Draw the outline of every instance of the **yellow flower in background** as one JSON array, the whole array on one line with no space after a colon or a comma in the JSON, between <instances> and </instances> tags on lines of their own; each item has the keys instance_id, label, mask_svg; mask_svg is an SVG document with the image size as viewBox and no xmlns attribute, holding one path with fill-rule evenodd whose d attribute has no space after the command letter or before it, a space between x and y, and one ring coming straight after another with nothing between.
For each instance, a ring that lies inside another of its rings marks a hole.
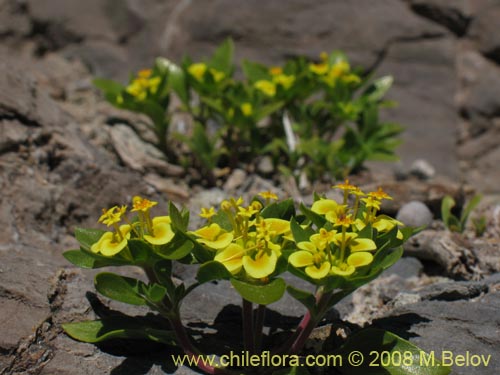
<instances>
[{"instance_id":1,"label":"yellow flower in background","mask_svg":"<svg viewBox=\"0 0 500 375\"><path fill-rule=\"evenodd\" d=\"M278 196L274 193L270 191L266 191L258 193L259 196L267 200L278 200Z\"/></svg>"},{"instance_id":2,"label":"yellow flower in background","mask_svg":"<svg viewBox=\"0 0 500 375\"><path fill-rule=\"evenodd\" d=\"M350 232L345 233L338 233L334 235L333 241L336 245L340 247L344 247L348 248L351 252L366 251L372 251L377 249L375 242L373 240L366 238L359 238L357 233Z\"/></svg>"},{"instance_id":3,"label":"yellow flower in background","mask_svg":"<svg viewBox=\"0 0 500 375\"><path fill-rule=\"evenodd\" d=\"M369 196L365 198L360 199L366 204L364 205L368 208L371 208L377 210L379 210L381 206L381 202L378 198L371 196Z\"/></svg>"},{"instance_id":4,"label":"yellow flower in background","mask_svg":"<svg viewBox=\"0 0 500 375\"><path fill-rule=\"evenodd\" d=\"M274 76L279 75L283 73L283 71L282 67L279 66L269 67L269 73Z\"/></svg>"},{"instance_id":5,"label":"yellow flower in background","mask_svg":"<svg viewBox=\"0 0 500 375\"><path fill-rule=\"evenodd\" d=\"M215 82L217 83L223 80L225 77L226 76L224 72L216 70L217 69L211 68L209 70Z\"/></svg>"},{"instance_id":6,"label":"yellow flower in background","mask_svg":"<svg viewBox=\"0 0 500 375\"><path fill-rule=\"evenodd\" d=\"M169 216L159 216L152 219L151 233L143 235L144 240L154 245L162 245L166 244L172 240L175 234L171 227L171 220Z\"/></svg>"},{"instance_id":7,"label":"yellow flower in background","mask_svg":"<svg viewBox=\"0 0 500 375\"><path fill-rule=\"evenodd\" d=\"M284 89L288 89L292 86L295 81L295 76L291 75L280 74L273 77L273 82L276 84L281 85Z\"/></svg>"},{"instance_id":8,"label":"yellow flower in background","mask_svg":"<svg viewBox=\"0 0 500 375\"><path fill-rule=\"evenodd\" d=\"M150 77L152 74L152 70L150 69L143 69L139 71L138 70L137 76L140 78L146 79Z\"/></svg>"},{"instance_id":9,"label":"yellow flower in background","mask_svg":"<svg viewBox=\"0 0 500 375\"><path fill-rule=\"evenodd\" d=\"M333 188L336 188L345 191L350 192L355 190L359 190L359 188L357 186L350 184L348 179L346 179L343 183L339 183L339 184L333 186Z\"/></svg>"},{"instance_id":10,"label":"yellow flower in background","mask_svg":"<svg viewBox=\"0 0 500 375\"><path fill-rule=\"evenodd\" d=\"M349 84L349 83L358 84L361 82L361 78L358 75L351 73L341 77L342 81Z\"/></svg>"},{"instance_id":11,"label":"yellow flower in background","mask_svg":"<svg viewBox=\"0 0 500 375\"><path fill-rule=\"evenodd\" d=\"M313 242L300 242L296 245L300 250L293 253L288 259L289 263L293 266L297 268L305 267L305 271L308 276L315 279L320 279L328 275L331 268L331 265L325 252L317 247Z\"/></svg>"},{"instance_id":12,"label":"yellow flower in background","mask_svg":"<svg viewBox=\"0 0 500 375\"><path fill-rule=\"evenodd\" d=\"M190 75L194 77L197 81L202 82L205 74L208 68L207 67L205 63L194 63L189 66L187 70Z\"/></svg>"},{"instance_id":13,"label":"yellow flower in background","mask_svg":"<svg viewBox=\"0 0 500 375\"><path fill-rule=\"evenodd\" d=\"M266 95L270 97L272 97L276 95L276 84L270 81L266 80L260 80L254 83L254 87L262 92Z\"/></svg>"},{"instance_id":14,"label":"yellow flower in background","mask_svg":"<svg viewBox=\"0 0 500 375\"><path fill-rule=\"evenodd\" d=\"M317 64L313 63L309 64L309 70L313 73L317 75L325 75L328 71L328 64L324 63Z\"/></svg>"},{"instance_id":15,"label":"yellow flower in background","mask_svg":"<svg viewBox=\"0 0 500 375\"><path fill-rule=\"evenodd\" d=\"M253 113L253 107L251 103L246 102L242 104L240 108L244 116L247 117L251 116Z\"/></svg>"},{"instance_id":16,"label":"yellow flower in background","mask_svg":"<svg viewBox=\"0 0 500 375\"><path fill-rule=\"evenodd\" d=\"M120 206L122 207L115 206L107 210L105 209L102 210L103 214L101 216L98 220L98 222L102 223L108 226L112 226L120 222L126 211L127 207L126 205Z\"/></svg>"},{"instance_id":17,"label":"yellow flower in background","mask_svg":"<svg viewBox=\"0 0 500 375\"><path fill-rule=\"evenodd\" d=\"M144 212L148 212L149 210L150 209L158 204L158 202L148 200L148 199L140 197L141 196L134 196L132 201L133 203L133 207L131 211L133 212L138 211Z\"/></svg>"},{"instance_id":18,"label":"yellow flower in background","mask_svg":"<svg viewBox=\"0 0 500 375\"><path fill-rule=\"evenodd\" d=\"M116 232L105 232L98 241L91 246L91 251L95 253L100 253L106 256L112 256L117 254L124 249L127 245L127 241L130 237L131 226L127 224L120 226Z\"/></svg>"},{"instance_id":19,"label":"yellow flower in background","mask_svg":"<svg viewBox=\"0 0 500 375\"><path fill-rule=\"evenodd\" d=\"M209 208L201 208L201 214L200 212L199 216L206 219L210 219L212 217L216 214L214 206Z\"/></svg>"},{"instance_id":20,"label":"yellow flower in background","mask_svg":"<svg viewBox=\"0 0 500 375\"><path fill-rule=\"evenodd\" d=\"M385 192L383 190L381 187L378 187L377 191L368 193L368 196L380 200L386 199L387 200L392 200L393 198Z\"/></svg>"},{"instance_id":21,"label":"yellow flower in background","mask_svg":"<svg viewBox=\"0 0 500 375\"><path fill-rule=\"evenodd\" d=\"M350 67L348 63L344 60L340 60L333 64L328 73L328 76L335 79L340 77L344 75L345 74L349 73L350 69Z\"/></svg>"},{"instance_id":22,"label":"yellow flower in background","mask_svg":"<svg viewBox=\"0 0 500 375\"><path fill-rule=\"evenodd\" d=\"M233 234L229 232L225 232L218 224L214 223L207 226L203 227L191 233L198 237L197 241L211 248L216 250L225 248L232 242L233 238Z\"/></svg>"},{"instance_id":23,"label":"yellow flower in background","mask_svg":"<svg viewBox=\"0 0 500 375\"><path fill-rule=\"evenodd\" d=\"M323 51L322 51L319 56L321 61L325 61L323 62L327 61L329 56L327 52Z\"/></svg>"}]
</instances>

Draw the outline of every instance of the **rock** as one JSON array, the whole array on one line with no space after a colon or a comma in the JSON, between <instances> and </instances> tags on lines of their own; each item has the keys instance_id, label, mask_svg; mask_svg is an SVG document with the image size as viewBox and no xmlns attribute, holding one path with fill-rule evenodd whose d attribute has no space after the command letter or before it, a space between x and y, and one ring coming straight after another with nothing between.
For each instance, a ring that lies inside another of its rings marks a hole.
<instances>
[{"instance_id":1,"label":"rock","mask_svg":"<svg viewBox=\"0 0 500 375\"><path fill-rule=\"evenodd\" d=\"M411 257L403 257L391 267L387 270L383 272L382 276L396 275L400 277L405 279L415 277L419 277L423 271L423 266L421 262L417 258Z\"/></svg>"},{"instance_id":2,"label":"rock","mask_svg":"<svg viewBox=\"0 0 500 375\"><path fill-rule=\"evenodd\" d=\"M467 300L477 297L484 293L488 292L489 289L487 283L475 282L456 282L436 283L418 290L418 293L422 300L442 300L446 301Z\"/></svg>"},{"instance_id":3,"label":"rock","mask_svg":"<svg viewBox=\"0 0 500 375\"><path fill-rule=\"evenodd\" d=\"M471 250L470 244L458 234L446 230L442 231L424 230L409 239L404 245L405 254L416 257L421 260L433 262L440 266L445 275L458 279L472 279L479 276L481 272L477 267L478 261L476 253Z\"/></svg>"},{"instance_id":4,"label":"rock","mask_svg":"<svg viewBox=\"0 0 500 375\"><path fill-rule=\"evenodd\" d=\"M268 175L272 173L274 169L273 163L271 157L267 156L263 156L260 160L257 166L257 170L260 174L264 175Z\"/></svg>"},{"instance_id":5,"label":"rock","mask_svg":"<svg viewBox=\"0 0 500 375\"><path fill-rule=\"evenodd\" d=\"M462 36L466 33L470 20L470 15L465 2L455 2L451 3L446 0L409 0L412 10L418 14L446 27L458 36Z\"/></svg>"},{"instance_id":6,"label":"rock","mask_svg":"<svg viewBox=\"0 0 500 375\"><path fill-rule=\"evenodd\" d=\"M418 228L419 227L427 227L432 224L433 217L432 213L426 205L421 202L417 201L412 201L405 204L401 207L396 216L396 219L402 222L407 226Z\"/></svg>"},{"instance_id":7,"label":"rock","mask_svg":"<svg viewBox=\"0 0 500 375\"><path fill-rule=\"evenodd\" d=\"M228 192L233 192L243 184L247 178L247 174L244 170L240 169L234 169L231 174L225 183L223 189Z\"/></svg>"},{"instance_id":8,"label":"rock","mask_svg":"<svg viewBox=\"0 0 500 375\"><path fill-rule=\"evenodd\" d=\"M403 293L398 293L395 298L391 301L391 305L395 308L400 308L407 305L411 305L417 303L421 301L421 296L417 293L413 293L401 292Z\"/></svg>"},{"instance_id":9,"label":"rock","mask_svg":"<svg viewBox=\"0 0 500 375\"><path fill-rule=\"evenodd\" d=\"M473 40L481 53L487 57L497 62L500 62L500 38L496 32L500 15L500 4L494 2L492 5L485 7L478 12L472 20L470 26L467 36Z\"/></svg>"},{"instance_id":10,"label":"rock","mask_svg":"<svg viewBox=\"0 0 500 375\"><path fill-rule=\"evenodd\" d=\"M411 174L423 180L428 180L435 176L435 172L436 173L434 168L430 163L423 159L416 159L412 164L410 168L410 174Z\"/></svg>"}]
</instances>

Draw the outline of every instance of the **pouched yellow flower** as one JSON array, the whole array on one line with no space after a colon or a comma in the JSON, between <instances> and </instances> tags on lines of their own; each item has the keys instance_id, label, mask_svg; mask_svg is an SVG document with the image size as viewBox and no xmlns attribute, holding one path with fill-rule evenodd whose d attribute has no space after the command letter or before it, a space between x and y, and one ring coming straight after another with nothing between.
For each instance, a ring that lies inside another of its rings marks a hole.
<instances>
[{"instance_id":1,"label":"pouched yellow flower","mask_svg":"<svg viewBox=\"0 0 500 375\"><path fill-rule=\"evenodd\" d=\"M214 206L209 208L201 208L201 214L200 212L199 216L206 219L210 219L212 217L216 214Z\"/></svg>"},{"instance_id":2,"label":"pouched yellow flower","mask_svg":"<svg viewBox=\"0 0 500 375\"><path fill-rule=\"evenodd\" d=\"M194 77L197 81L202 82L205 74L208 68L207 67L205 63L194 63L189 66L187 70L190 75Z\"/></svg>"},{"instance_id":3,"label":"pouched yellow flower","mask_svg":"<svg viewBox=\"0 0 500 375\"><path fill-rule=\"evenodd\" d=\"M225 249L218 251L214 259L214 260L223 264L230 273L235 274L241 271L243 264L243 257L245 254L245 249L241 246L234 243L230 243Z\"/></svg>"},{"instance_id":4,"label":"pouched yellow flower","mask_svg":"<svg viewBox=\"0 0 500 375\"><path fill-rule=\"evenodd\" d=\"M290 222L286 220L282 219L274 218L267 218L263 220L266 224L270 231L275 235L279 235L286 234L290 232Z\"/></svg>"},{"instance_id":5,"label":"pouched yellow flower","mask_svg":"<svg viewBox=\"0 0 500 375\"><path fill-rule=\"evenodd\" d=\"M200 243L204 244L209 247L216 250L225 248L232 242L233 238L233 234L230 232L225 232L217 223L213 223L208 226L203 227L191 233L200 238L196 240Z\"/></svg>"},{"instance_id":6,"label":"pouched yellow flower","mask_svg":"<svg viewBox=\"0 0 500 375\"><path fill-rule=\"evenodd\" d=\"M217 69L211 68L209 70L215 82L217 83L223 80L225 77L226 76L224 72L216 70Z\"/></svg>"},{"instance_id":7,"label":"pouched yellow flower","mask_svg":"<svg viewBox=\"0 0 500 375\"><path fill-rule=\"evenodd\" d=\"M141 196L134 196L132 200L133 204L132 212L139 211L144 212L148 212L149 210L150 209L158 204L158 202L148 200L148 199L140 197Z\"/></svg>"},{"instance_id":8,"label":"pouched yellow flower","mask_svg":"<svg viewBox=\"0 0 500 375\"><path fill-rule=\"evenodd\" d=\"M152 219L152 233L148 234L144 234L144 239L148 242L154 245L162 245L166 244L172 240L175 234L171 227L171 218L168 216L160 216Z\"/></svg>"},{"instance_id":9,"label":"pouched yellow flower","mask_svg":"<svg viewBox=\"0 0 500 375\"><path fill-rule=\"evenodd\" d=\"M274 76L279 75L283 73L283 71L282 67L278 66L274 66L274 67L269 68L269 73Z\"/></svg>"},{"instance_id":10,"label":"pouched yellow flower","mask_svg":"<svg viewBox=\"0 0 500 375\"><path fill-rule=\"evenodd\" d=\"M259 196L267 200L272 200L270 199L277 200L278 198L278 196L274 193L270 191L266 191L258 193Z\"/></svg>"},{"instance_id":11,"label":"pouched yellow flower","mask_svg":"<svg viewBox=\"0 0 500 375\"><path fill-rule=\"evenodd\" d=\"M125 91L140 101L146 99L147 95L147 86L148 88L147 81L144 79L135 79L133 82L126 87Z\"/></svg>"},{"instance_id":12,"label":"pouched yellow flower","mask_svg":"<svg viewBox=\"0 0 500 375\"><path fill-rule=\"evenodd\" d=\"M333 242L340 247L342 247L342 244L352 252L365 251L372 251L377 249L375 242L373 240L366 238L359 238L357 233L350 232L345 233L338 233L333 237Z\"/></svg>"},{"instance_id":13,"label":"pouched yellow flower","mask_svg":"<svg viewBox=\"0 0 500 375\"><path fill-rule=\"evenodd\" d=\"M313 73L319 75L323 75L327 73L328 71L328 64L324 63L317 64L311 63L313 64L309 64L309 70Z\"/></svg>"},{"instance_id":14,"label":"pouched yellow flower","mask_svg":"<svg viewBox=\"0 0 500 375\"><path fill-rule=\"evenodd\" d=\"M267 80L260 80L254 83L254 87L262 92L266 95L270 97L274 97L276 94L276 87L275 83L272 82Z\"/></svg>"},{"instance_id":15,"label":"pouched yellow flower","mask_svg":"<svg viewBox=\"0 0 500 375\"><path fill-rule=\"evenodd\" d=\"M332 274L340 276L348 276L352 275L355 271L355 266L344 263L339 264L331 267L330 274Z\"/></svg>"},{"instance_id":16,"label":"pouched yellow flower","mask_svg":"<svg viewBox=\"0 0 500 375\"><path fill-rule=\"evenodd\" d=\"M356 268L364 266L370 264L373 260L373 255L370 253L360 251L362 252L355 252L350 255L347 259L347 264Z\"/></svg>"},{"instance_id":17,"label":"pouched yellow flower","mask_svg":"<svg viewBox=\"0 0 500 375\"><path fill-rule=\"evenodd\" d=\"M350 67L348 63L344 60L340 60L335 63L330 69L328 73L329 76L333 78L337 78L342 76L342 75L346 74L350 71Z\"/></svg>"},{"instance_id":18,"label":"pouched yellow flower","mask_svg":"<svg viewBox=\"0 0 500 375\"><path fill-rule=\"evenodd\" d=\"M328 199L321 199L316 201L315 201L311 207L312 211L318 214L325 215L330 212L333 211L337 210L337 209L339 205L336 201Z\"/></svg>"},{"instance_id":19,"label":"pouched yellow flower","mask_svg":"<svg viewBox=\"0 0 500 375\"><path fill-rule=\"evenodd\" d=\"M258 251L253 257L249 255L245 255L242 259L243 267L246 273L250 276L256 279L261 279L267 277L273 273L276 267L277 262L278 258L277 254L273 251Z\"/></svg>"},{"instance_id":20,"label":"pouched yellow flower","mask_svg":"<svg viewBox=\"0 0 500 375\"><path fill-rule=\"evenodd\" d=\"M392 230L396 226L402 227L404 224L397 220L386 215L379 215L372 219L370 223L374 229L375 229L380 233L388 232ZM359 231L363 229L367 224L367 216L364 212L364 220L357 219L355 223L356 229ZM402 231L398 230L396 238L401 240L403 237Z\"/></svg>"},{"instance_id":21,"label":"pouched yellow flower","mask_svg":"<svg viewBox=\"0 0 500 375\"><path fill-rule=\"evenodd\" d=\"M98 222L102 223L108 226L111 226L115 224L120 222L122 218L126 211L127 207L126 205L120 206L122 207L115 206L107 210L105 209L102 210L103 214L101 216L98 220Z\"/></svg>"},{"instance_id":22,"label":"pouched yellow flower","mask_svg":"<svg viewBox=\"0 0 500 375\"><path fill-rule=\"evenodd\" d=\"M348 228L353 224L354 224L354 220L353 220L351 215L347 215L344 213L340 215L338 215L336 216L333 221L334 225L343 227Z\"/></svg>"},{"instance_id":23,"label":"pouched yellow flower","mask_svg":"<svg viewBox=\"0 0 500 375\"><path fill-rule=\"evenodd\" d=\"M330 272L331 265L325 252L317 248L315 244L311 242L299 242L297 246L300 250L293 253L288 259L289 263L293 266L297 268L305 267L305 271L308 276L314 279L320 279L326 276Z\"/></svg>"},{"instance_id":24,"label":"pouched yellow flower","mask_svg":"<svg viewBox=\"0 0 500 375\"><path fill-rule=\"evenodd\" d=\"M91 246L91 251L95 253L100 253L106 256L112 256L117 254L124 249L127 245L127 241L130 237L131 226L127 224L119 226L119 233L105 232L98 241Z\"/></svg>"},{"instance_id":25,"label":"pouched yellow flower","mask_svg":"<svg viewBox=\"0 0 500 375\"><path fill-rule=\"evenodd\" d=\"M315 244L315 245L318 249L323 250L327 247L326 246L333 242L335 235L338 232L335 230L327 231L326 229L322 228L321 228L318 233L314 234L310 237L310 241Z\"/></svg>"},{"instance_id":26,"label":"pouched yellow flower","mask_svg":"<svg viewBox=\"0 0 500 375\"><path fill-rule=\"evenodd\" d=\"M253 113L253 107L251 103L245 102L247 103L243 103L240 108L242 113L245 117L248 117L252 115Z\"/></svg>"},{"instance_id":27,"label":"pouched yellow flower","mask_svg":"<svg viewBox=\"0 0 500 375\"><path fill-rule=\"evenodd\" d=\"M291 75L280 74L273 77L273 82L277 84L282 86L285 90L289 89L293 84L295 81L295 76Z\"/></svg>"}]
</instances>

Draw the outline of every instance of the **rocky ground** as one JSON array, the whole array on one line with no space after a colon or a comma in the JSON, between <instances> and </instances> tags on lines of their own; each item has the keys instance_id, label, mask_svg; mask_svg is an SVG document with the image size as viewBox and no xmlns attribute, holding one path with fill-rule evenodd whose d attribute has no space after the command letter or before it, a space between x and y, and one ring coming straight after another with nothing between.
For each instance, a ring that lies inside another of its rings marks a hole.
<instances>
[{"instance_id":1,"label":"rocky ground","mask_svg":"<svg viewBox=\"0 0 500 375\"><path fill-rule=\"evenodd\" d=\"M497 29L500 21L500 3L496 0L465 0L453 2L437 0L275 1L184 0L180 1L90 0L0 0L0 291L0 374L129 374L192 373L188 368L174 369L163 346L125 343L97 346L74 342L62 333L60 323L110 314L125 307L95 296L92 282L93 273L70 267L60 253L77 245L72 235L75 226L94 226L101 208L128 201L138 193L160 201L164 210L169 199L198 212L199 207L217 203L228 194L245 196L270 188L299 200L311 198L288 181L263 178L242 170L234 171L221 186L208 190L190 184L182 169L164 161L152 144L144 118L109 107L91 86L93 75L124 79L129 72L150 64L154 56L162 55L178 61L184 53L200 58L229 35L236 41L237 57L278 64L286 57L299 54L315 57L321 50L344 49L354 63L379 74L393 74L396 84L390 95L400 104L385 115L406 125L405 144L400 148L401 164L396 166L371 165L370 171L353 178L366 187L381 185L396 198L385 210L410 224L430 224L429 228L412 239L406 246L406 256L381 278L356 292L333 311L325 327L341 325L347 331L368 323L391 330L428 350L493 354L489 368L454 368L453 374L496 374L500 372L500 242L500 176L497 165L500 161L500 45ZM212 290L200 289L185 306L185 316L193 330L203 330L205 344L228 339L229 325L238 323L237 299L221 284ZM476 215L484 215L488 225L484 236L476 237L470 227L465 235L450 234L438 220L440 199L448 193L461 202L475 191L486 194ZM293 323L301 308L286 301L271 307L273 322ZM192 278L192 269L180 267L175 274L182 279Z\"/></svg>"}]
</instances>

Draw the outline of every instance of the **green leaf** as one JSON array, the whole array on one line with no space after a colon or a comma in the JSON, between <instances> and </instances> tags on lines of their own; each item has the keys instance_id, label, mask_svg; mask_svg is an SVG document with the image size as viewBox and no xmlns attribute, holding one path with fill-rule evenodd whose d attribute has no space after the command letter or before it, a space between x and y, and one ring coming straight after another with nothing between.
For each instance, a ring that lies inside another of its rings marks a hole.
<instances>
[{"instance_id":1,"label":"green leaf","mask_svg":"<svg viewBox=\"0 0 500 375\"><path fill-rule=\"evenodd\" d=\"M187 230L187 226L183 217L181 213L174 204L170 201L169 204L169 215L171 219L173 227L178 230L182 231L186 231Z\"/></svg>"},{"instance_id":2,"label":"green leaf","mask_svg":"<svg viewBox=\"0 0 500 375\"><path fill-rule=\"evenodd\" d=\"M339 354L342 358L342 366L338 368L341 374L356 375L377 375L381 374L394 375L445 375L450 373L450 368L443 365L436 357L432 362L432 355L428 354L410 342L403 339L392 333L379 329L369 328L364 329L350 337L347 341L335 354ZM358 366L354 366L350 363L349 358L363 362ZM357 353L354 357L352 353Z\"/></svg>"},{"instance_id":3,"label":"green leaf","mask_svg":"<svg viewBox=\"0 0 500 375\"><path fill-rule=\"evenodd\" d=\"M259 63L253 62L246 60L244 60L242 64L242 68L245 75L250 82L255 82L261 80L269 80L270 76L268 69L265 65Z\"/></svg>"},{"instance_id":4,"label":"green leaf","mask_svg":"<svg viewBox=\"0 0 500 375\"><path fill-rule=\"evenodd\" d=\"M231 283L236 290L242 297L251 302L263 305L267 305L280 300L284 293L286 288L286 284L283 279L279 278L275 279L269 283L264 285L258 285L252 284L232 278L231 279Z\"/></svg>"},{"instance_id":5,"label":"green leaf","mask_svg":"<svg viewBox=\"0 0 500 375\"><path fill-rule=\"evenodd\" d=\"M309 241L311 235L312 235L311 231L309 231L301 227L293 217L290 221L290 226L295 242L297 243L305 241Z\"/></svg>"},{"instance_id":6,"label":"green leaf","mask_svg":"<svg viewBox=\"0 0 500 375\"><path fill-rule=\"evenodd\" d=\"M166 288L160 285L155 283L155 284L150 285L147 291L147 295L150 300L155 303L158 303L162 301L166 294L167 290Z\"/></svg>"},{"instance_id":7,"label":"green leaf","mask_svg":"<svg viewBox=\"0 0 500 375\"><path fill-rule=\"evenodd\" d=\"M193 242L182 235L178 232L174 237L171 242L164 245L158 246L156 249L156 253L160 256L166 259L173 260L178 260L183 258L187 255L190 254L194 247Z\"/></svg>"},{"instance_id":8,"label":"green leaf","mask_svg":"<svg viewBox=\"0 0 500 375\"><path fill-rule=\"evenodd\" d=\"M322 228L325 224L326 220L323 216L316 213L311 210L302 203L300 205L300 210L304 215L309 220L318 228Z\"/></svg>"},{"instance_id":9,"label":"green leaf","mask_svg":"<svg viewBox=\"0 0 500 375\"><path fill-rule=\"evenodd\" d=\"M109 79L95 78L92 82L95 87L101 90L107 95L117 95L121 93L124 89L124 86L117 82Z\"/></svg>"},{"instance_id":10,"label":"green leaf","mask_svg":"<svg viewBox=\"0 0 500 375\"><path fill-rule=\"evenodd\" d=\"M294 287L290 285L288 285L286 289L289 294L298 301L306 307L312 314L313 315L315 315L316 309L316 299L314 295L313 294Z\"/></svg>"},{"instance_id":11,"label":"green leaf","mask_svg":"<svg viewBox=\"0 0 500 375\"><path fill-rule=\"evenodd\" d=\"M200 266L197 273L196 278L200 284L201 284L216 280L223 280L221 279L227 280L231 278L231 273L227 270L225 266L219 262L215 261L210 261L205 263Z\"/></svg>"},{"instance_id":12,"label":"green leaf","mask_svg":"<svg viewBox=\"0 0 500 375\"><path fill-rule=\"evenodd\" d=\"M168 78L169 84L178 96L184 105L187 105L189 102L189 92L187 87L186 82L185 76L183 70L177 65L171 61L162 57L156 58L156 65L160 71L164 72L168 74Z\"/></svg>"},{"instance_id":13,"label":"green leaf","mask_svg":"<svg viewBox=\"0 0 500 375\"><path fill-rule=\"evenodd\" d=\"M136 319L117 316L100 320L71 323L67 323L62 325L65 332L71 337L76 340L89 343L97 343L108 340L115 339L140 339L153 341L172 345L175 343L174 334L170 331L153 328L138 323Z\"/></svg>"},{"instance_id":14,"label":"green leaf","mask_svg":"<svg viewBox=\"0 0 500 375\"><path fill-rule=\"evenodd\" d=\"M264 218L277 218L285 220L288 220L295 215L295 210L294 203L292 199L287 199L280 202L273 203L265 207L261 212L261 216Z\"/></svg>"},{"instance_id":15,"label":"green leaf","mask_svg":"<svg viewBox=\"0 0 500 375\"><path fill-rule=\"evenodd\" d=\"M114 300L134 305L147 305L146 301L139 293L140 287L144 287L145 284L141 281L136 279L126 277L111 273L101 273L96 275L94 283L98 292L105 296Z\"/></svg>"},{"instance_id":16,"label":"green leaf","mask_svg":"<svg viewBox=\"0 0 500 375\"><path fill-rule=\"evenodd\" d=\"M217 48L209 63L209 66L218 70L225 73L226 75L230 75L232 71L233 67L233 63L234 47L233 41L229 38L228 38Z\"/></svg>"},{"instance_id":17,"label":"green leaf","mask_svg":"<svg viewBox=\"0 0 500 375\"><path fill-rule=\"evenodd\" d=\"M371 102L376 102L382 99L383 97L390 88L393 82L393 78L390 76L386 76L379 78L372 83L366 90L363 94L364 98Z\"/></svg>"},{"instance_id":18,"label":"green leaf","mask_svg":"<svg viewBox=\"0 0 500 375\"><path fill-rule=\"evenodd\" d=\"M101 256L84 250L70 250L63 253L63 255L68 261L76 266L83 268L92 269L105 267L110 266L118 266L130 264L130 262L126 260L120 259Z\"/></svg>"},{"instance_id":19,"label":"green leaf","mask_svg":"<svg viewBox=\"0 0 500 375\"><path fill-rule=\"evenodd\" d=\"M146 263L152 253L152 249L150 245L142 240L138 239L129 239L127 243L133 259L136 264L141 264Z\"/></svg>"},{"instance_id":20,"label":"green leaf","mask_svg":"<svg viewBox=\"0 0 500 375\"><path fill-rule=\"evenodd\" d=\"M475 195L469 202L465 207L461 215L460 222L460 226L463 232L469 216L472 211L480 202L483 196L479 195Z\"/></svg>"},{"instance_id":21,"label":"green leaf","mask_svg":"<svg viewBox=\"0 0 500 375\"><path fill-rule=\"evenodd\" d=\"M105 231L97 229L92 229L78 228L78 226L75 230L75 237L76 239L84 249L90 251L91 246L99 240L105 232Z\"/></svg>"},{"instance_id":22,"label":"green leaf","mask_svg":"<svg viewBox=\"0 0 500 375\"><path fill-rule=\"evenodd\" d=\"M447 195L443 199L441 203L441 216L443 221L448 228L451 221L450 217L454 216L451 214L451 210L455 205L455 201L451 196Z\"/></svg>"}]
</instances>

